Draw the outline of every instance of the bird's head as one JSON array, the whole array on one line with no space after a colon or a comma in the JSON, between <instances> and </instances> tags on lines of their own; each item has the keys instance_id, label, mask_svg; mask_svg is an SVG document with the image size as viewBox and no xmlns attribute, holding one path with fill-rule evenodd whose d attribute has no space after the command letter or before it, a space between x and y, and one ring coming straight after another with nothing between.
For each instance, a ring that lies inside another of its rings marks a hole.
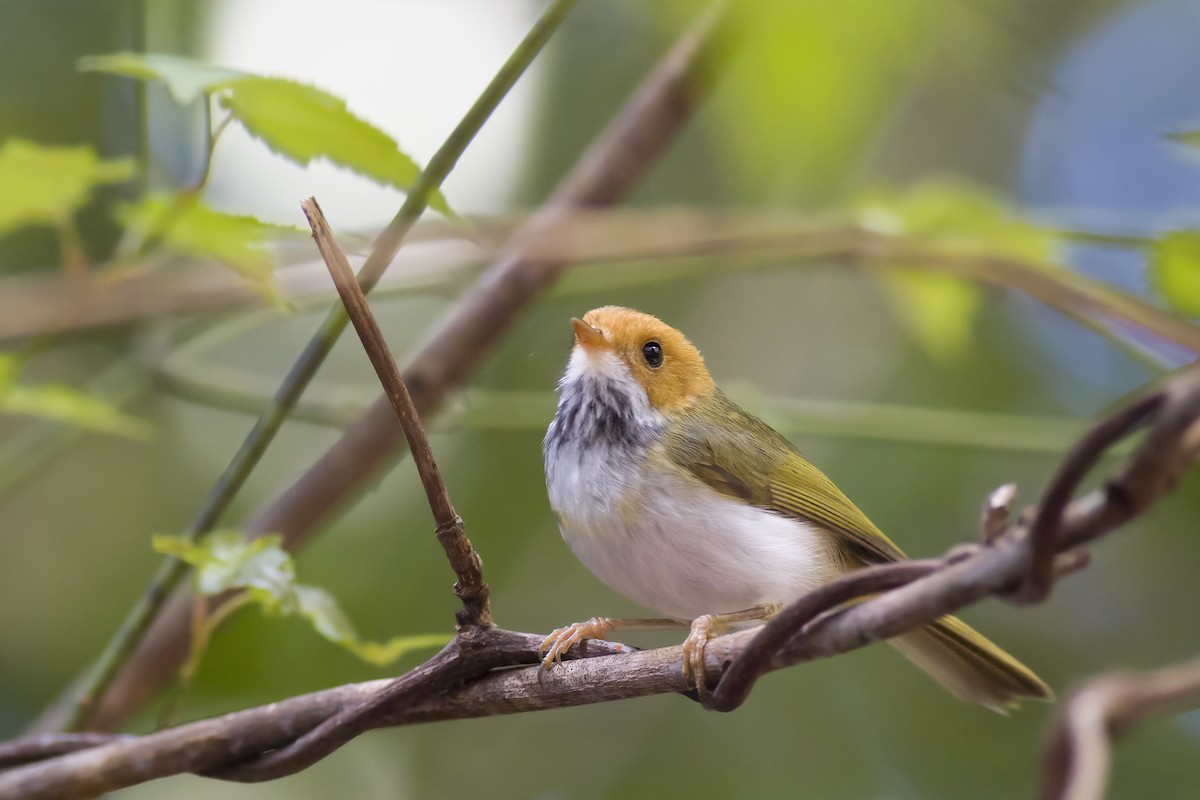
<instances>
[{"instance_id":1,"label":"bird's head","mask_svg":"<svg viewBox=\"0 0 1200 800\"><path fill-rule=\"evenodd\" d=\"M565 380L584 378L605 379L624 384L635 384L644 390L650 407L663 414L685 410L713 392L715 385L697 348L680 332L651 315L619 306L606 306L589 311L582 319L573 319L575 342Z\"/></svg>"}]
</instances>

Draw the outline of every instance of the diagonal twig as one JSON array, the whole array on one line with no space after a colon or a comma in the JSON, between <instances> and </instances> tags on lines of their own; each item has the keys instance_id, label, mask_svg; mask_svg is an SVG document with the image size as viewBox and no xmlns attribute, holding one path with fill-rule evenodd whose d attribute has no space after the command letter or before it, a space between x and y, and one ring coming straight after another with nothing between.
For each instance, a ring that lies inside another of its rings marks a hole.
<instances>
[{"instance_id":1,"label":"diagonal twig","mask_svg":"<svg viewBox=\"0 0 1200 800\"><path fill-rule=\"evenodd\" d=\"M482 561L465 534L462 520L455 511L420 419L396 362L357 282L352 269L336 240L315 198L309 198L301 203L318 248L329 269L340 297L383 386L384 393L400 422L437 526L437 536L457 577L454 589L464 606L459 625L487 625L491 623L488 588L482 577Z\"/></svg>"},{"instance_id":2,"label":"diagonal twig","mask_svg":"<svg viewBox=\"0 0 1200 800\"><path fill-rule=\"evenodd\" d=\"M378 238L358 277L365 292L374 286L393 259L409 231L427 207L429 198L447 177L470 142L549 39L576 0L554 0L483 91L413 183L400 210ZM202 504L184 535L196 538L213 529L260 460L290 412L344 330L347 319L339 303L331 309L292 367ZM164 560L93 666L68 690L62 727L72 730L88 727L121 669L132 658L166 603L188 572L187 565L177 558Z\"/></svg>"}]
</instances>

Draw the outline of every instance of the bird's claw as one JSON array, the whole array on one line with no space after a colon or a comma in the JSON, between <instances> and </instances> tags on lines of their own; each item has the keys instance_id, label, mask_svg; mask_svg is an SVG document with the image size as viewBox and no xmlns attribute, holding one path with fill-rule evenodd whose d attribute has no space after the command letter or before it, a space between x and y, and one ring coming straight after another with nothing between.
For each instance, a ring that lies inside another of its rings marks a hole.
<instances>
[{"instance_id":1,"label":"bird's claw","mask_svg":"<svg viewBox=\"0 0 1200 800\"><path fill-rule=\"evenodd\" d=\"M555 629L543 640L538 649L538 653L542 658L541 664L543 669L549 670L555 663L561 662L563 655L574 645L586 638L601 639L606 638L615 628L611 619L603 617L594 617L588 620Z\"/></svg>"},{"instance_id":2,"label":"bird's claw","mask_svg":"<svg viewBox=\"0 0 1200 800\"><path fill-rule=\"evenodd\" d=\"M704 658L706 645L713 634L716 621L712 615L697 617L693 622L688 635L682 644L683 666L683 675L685 686L694 687L702 701L709 696L706 679L706 670Z\"/></svg>"}]
</instances>

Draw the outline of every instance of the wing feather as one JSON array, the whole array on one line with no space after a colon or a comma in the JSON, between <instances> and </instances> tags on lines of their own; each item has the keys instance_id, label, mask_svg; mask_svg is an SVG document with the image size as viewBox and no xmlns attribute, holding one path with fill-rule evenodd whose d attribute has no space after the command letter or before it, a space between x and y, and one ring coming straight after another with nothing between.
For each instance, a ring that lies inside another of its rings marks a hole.
<instances>
[{"instance_id":1,"label":"wing feather","mask_svg":"<svg viewBox=\"0 0 1200 800\"><path fill-rule=\"evenodd\" d=\"M904 553L865 516L820 470L804 459L792 443L760 420L744 411L717 390L712 399L670 429L665 441L669 457L700 480L722 494L775 512L781 515L817 524L831 533L843 554L863 563L882 563L904 559Z\"/></svg>"}]
</instances>

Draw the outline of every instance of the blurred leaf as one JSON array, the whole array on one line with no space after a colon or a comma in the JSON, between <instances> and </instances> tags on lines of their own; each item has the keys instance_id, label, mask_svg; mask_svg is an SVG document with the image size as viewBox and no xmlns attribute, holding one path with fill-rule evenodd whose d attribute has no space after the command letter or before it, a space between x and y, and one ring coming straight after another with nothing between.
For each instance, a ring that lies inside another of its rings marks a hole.
<instances>
[{"instance_id":1,"label":"blurred leaf","mask_svg":"<svg viewBox=\"0 0 1200 800\"><path fill-rule=\"evenodd\" d=\"M452 637L449 633L442 634L425 634L397 637L383 643L367 642L357 642L348 649L361 659L375 666L384 667L393 663L409 653L434 648L440 648L446 645Z\"/></svg>"},{"instance_id":2,"label":"blurred leaf","mask_svg":"<svg viewBox=\"0 0 1200 800\"><path fill-rule=\"evenodd\" d=\"M65 385L55 384L23 384L16 381L21 362L14 356L0 354L0 412L19 415L32 416L73 425L86 430L123 436L136 439L149 439L152 432L151 426L145 422L122 412L110 404Z\"/></svg>"},{"instance_id":3,"label":"blurred leaf","mask_svg":"<svg viewBox=\"0 0 1200 800\"><path fill-rule=\"evenodd\" d=\"M77 63L77 69L119 75L145 81L158 81L164 83L167 90L177 104L186 105L201 95L213 92L233 80L244 77L246 73L211 65L201 61L174 55L149 53L120 52L111 54L82 57Z\"/></svg>"},{"instance_id":4,"label":"blurred leaf","mask_svg":"<svg viewBox=\"0 0 1200 800\"><path fill-rule=\"evenodd\" d=\"M328 640L339 644L356 643L358 639L358 633L330 593L318 587L296 585L295 589L299 613L310 621L315 631Z\"/></svg>"},{"instance_id":5,"label":"blurred leaf","mask_svg":"<svg viewBox=\"0 0 1200 800\"><path fill-rule=\"evenodd\" d=\"M724 81L738 90L722 92L713 100L721 153L732 161L730 173L751 192L772 202L822 199L833 193L852 171L852 164L907 96L903 88L939 50L936 44L951 35L953 10L917 0L863 0L853 3L806 3L793 0L758 0L729 6L743 41ZM675 0L669 5L682 20L695 16L696 2Z\"/></svg>"},{"instance_id":6,"label":"blurred leaf","mask_svg":"<svg viewBox=\"0 0 1200 800\"><path fill-rule=\"evenodd\" d=\"M865 194L855 205L859 223L870 229L897 236L911 237L947 250L978 255L1006 255L1051 268L1057 239L1047 229L1019 220L1008 206L984 189L954 180L937 179L925 182L903 194L888 190L874 190ZM899 318L931 356L945 362L962 356L969 350L973 340L973 325L982 301L979 286L955 277L908 269L891 269L882 277L890 300Z\"/></svg>"},{"instance_id":7,"label":"blurred leaf","mask_svg":"<svg viewBox=\"0 0 1200 800\"><path fill-rule=\"evenodd\" d=\"M0 188L0 234L31 224L57 225L85 204L96 186L124 181L134 175L136 167L133 159L100 160L90 146L65 147L47 146L15 138L6 141L0 148Z\"/></svg>"},{"instance_id":8,"label":"blurred leaf","mask_svg":"<svg viewBox=\"0 0 1200 800\"><path fill-rule=\"evenodd\" d=\"M968 351L973 340L972 325L982 301L981 291L976 285L955 277L910 270L894 269L883 276L893 306L898 316L930 356L944 362L961 357Z\"/></svg>"},{"instance_id":9,"label":"blurred leaf","mask_svg":"<svg viewBox=\"0 0 1200 800\"><path fill-rule=\"evenodd\" d=\"M1149 258L1150 277L1152 284L1170 308L1190 316L1200 317L1200 231L1181 230L1168 233L1152 246Z\"/></svg>"},{"instance_id":10,"label":"blurred leaf","mask_svg":"<svg viewBox=\"0 0 1200 800\"><path fill-rule=\"evenodd\" d=\"M257 603L271 613L292 614L298 606L294 591L295 572L291 557L282 548L282 536L270 535L248 541L240 531L218 529L194 541L184 536L154 535L152 544L156 552L177 557L194 567L197 592L206 595L215 595L234 589L246 589Z\"/></svg>"},{"instance_id":11,"label":"blurred leaf","mask_svg":"<svg viewBox=\"0 0 1200 800\"><path fill-rule=\"evenodd\" d=\"M924 181L906 192L878 189L864 193L855 204L860 223L869 228L890 234L911 236L941 247L979 254L1006 255L1051 267L1055 263L1056 237L1050 229L1020 219L1012 208L985 188L954 179L941 178Z\"/></svg>"},{"instance_id":12,"label":"blurred leaf","mask_svg":"<svg viewBox=\"0 0 1200 800\"><path fill-rule=\"evenodd\" d=\"M410 652L425 649L444 646L451 638L451 634L428 634L397 637L383 643L362 641L354 627L329 593L317 587L296 585L296 592L298 597L300 614L307 618L318 633L330 641L340 645L364 661L380 667L387 666Z\"/></svg>"},{"instance_id":13,"label":"blurred leaf","mask_svg":"<svg viewBox=\"0 0 1200 800\"><path fill-rule=\"evenodd\" d=\"M274 274L275 256L272 249L273 241L282 236L303 233L299 228L268 223L251 216L229 214L213 209L194 197L163 194L152 195L122 209L119 215L123 224L144 238L157 240L168 249L185 254L216 259L240 274L271 300L278 301Z\"/></svg>"},{"instance_id":14,"label":"blurred leaf","mask_svg":"<svg viewBox=\"0 0 1200 800\"><path fill-rule=\"evenodd\" d=\"M196 590L203 595L210 596L236 589L246 590L248 598L269 614L286 616L298 614L307 620L318 634L371 664L384 667L411 651L445 645L451 634L430 634L400 637L381 643L363 641L332 595L321 588L297 584L293 559L282 547L282 536L269 534L250 541L239 531L219 529L194 541L185 536L155 535L151 542L156 552L177 557L194 567ZM198 663L199 653L193 652L191 662Z\"/></svg>"},{"instance_id":15,"label":"blurred leaf","mask_svg":"<svg viewBox=\"0 0 1200 800\"><path fill-rule=\"evenodd\" d=\"M1167 138L1185 145L1195 148L1200 148L1200 130L1191 130L1187 131L1177 131L1166 134Z\"/></svg>"},{"instance_id":16,"label":"blurred leaf","mask_svg":"<svg viewBox=\"0 0 1200 800\"><path fill-rule=\"evenodd\" d=\"M221 104L255 136L260 139L273 151L301 165L322 157L383 184L407 190L421 171L389 135L348 111L344 100L317 88L286 79L248 76L229 83L226 87L230 92L221 98ZM452 213L441 193L435 192L430 195L429 205L447 216Z\"/></svg>"}]
</instances>

